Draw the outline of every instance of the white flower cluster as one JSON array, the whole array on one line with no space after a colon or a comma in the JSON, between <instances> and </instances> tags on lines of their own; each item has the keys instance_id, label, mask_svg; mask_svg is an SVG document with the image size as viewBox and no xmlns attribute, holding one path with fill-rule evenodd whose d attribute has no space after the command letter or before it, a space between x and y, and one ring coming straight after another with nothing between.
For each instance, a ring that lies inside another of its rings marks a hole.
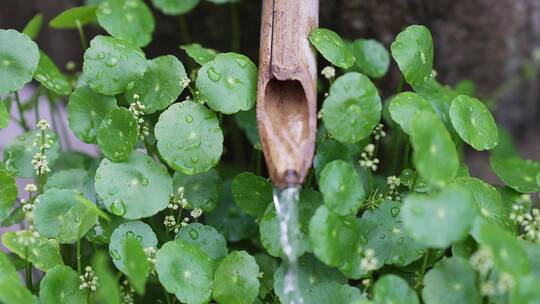
<instances>
[{"instance_id":1,"label":"white flower cluster","mask_svg":"<svg viewBox=\"0 0 540 304\"><path fill-rule=\"evenodd\" d=\"M375 171L378 169L379 160L378 158L374 158L375 146L375 145L370 143L364 148L364 152L361 153L361 158L362 158L359 162L360 166L361 166L370 170Z\"/></svg>"},{"instance_id":2,"label":"white flower cluster","mask_svg":"<svg viewBox=\"0 0 540 304\"><path fill-rule=\"evenodd\" d=\"M471 256L469 261L472 267L477 271L484 277L493 267L493 255L491 250L487 247L483 247L478 250L473 254Z\"/></svg>"},{"instance_id":3,"label":"white flower cluster","mask_svg":"<svg viewBox=\"0 0 540 304\"><path fill-rule=\"evenodd\" d=\"M169 216L165 216L164 221L164 225L170 230L176 228L177 225L175 217L172 215L167 215Z\"/></svg>"},{"instance_id":4,"label":"white flower cluster","mask_svg":"<svg viewBox=\"0 0 540 304\"><path fill-rule=\"evenodd\" d=\"M263 279L264 277L264 271L263 273L262 271L258 273L257 278L259 279Z\"/></svg>"},{"instance_id":5,"label":"white flower cluster","mask_svg":"<svg viewBox=\"0 0 540 304\"><path fill-rule=\"evenodd\" d=\"M515 221L519 224L522 229L524 233L523 238L535 242L540 242L540 210L536 208L532 208L531 213L527 213L520 215L516 216Z\"/></svg>"},{"instance_id":6,"label":"white flower cluster","mask_svg":"<svg viewBox=\"0 0 540 304\"><path fill-rule=\"evenodd\" d=\"M326 66L326 67L322 69L321 74L322 75L327 79L331 79L335 77L335 68L331 66Z\"/></svg>"},{"instance_id":7,"label":"white flower cluster","mask_svg":"<svg viewBox=\"0 0 540 304\"><path fill-rule=\"evenodd\" d=\"M144 113L145 106L139 101L140 97L138 94L134 94L132 98L136 101L132 103L131 103L129 107L129 110L131 113L135 118L137 122L138 135L141 140L142 140L146 139L144 138L149 135L149 130L147 126L145 125L144 118L141 116L145 114Z\"/></svg>"},{"instance_id":8,"label":"white flower cluster","mask_svg":"<svg viewBox=\"0 0 540 304\"><path fill-rule=\"evenodd\" d=\"M36 125L37 128L43 131L47 130L49 127L49 125L47 121L43 119L41 120L39 120Z\"/></svg>"},{"instance_id":9,"label":"white flower cluster","mask_svg":"<svg viewBox=\"0 0 540 304\"><path fill-rule=\"evenodd\" d=\"M177 195L171 195L171 199L168 205L168 208L172 210L178 210L180 207L184 209L189 207L189 203L185 197L185 188L180 186L177 190Z\"/></svg>"},{"instance_id":10,"label":"white flower cluster","mask_svg":"<svg viewBox=\"0 0 540 304\"><path fill-rule=\"evenodd\" d=\"M133 304L134 302L134 295L135 291L133 287L131 286L127 280L124 280L121 285L120 287L121 291L122 304Z\"/></svg>"},{"instance_id":11,"label":"white flower cluster","mask_svg":"<svg viewBox=\"0 0 540 304\"><path fill-rule=\"evenodd\" d=\"M191 79L186 76L182 77L180 81L180 85L184 88L186 88L190 85L191 81Z\"/></svg>"},{"instance_id":12,"label":"white flower cluster","mask_svg":"<svg viewBox=\"0 0 540 304\"><path fill-rule=\"evenodd\" d=\"M200 217L201 215L202 217L203 211L201 208L195 208L195 209L191 211L190 215L194 218L196 219Z\"/></svg>"},{"instance_id":13,"label":"white flower cluster","mask_svg":"<svg viewBox=\"0 0 540 304\"><path fill-rule=\"evenodd\" d=\"M80 290L84 290L91 291L91 292L96 291L99 285L98 280L98 278L90 266L86 266L85 269L85 273L79 277L81 282L82 283L78 286Z\"/></svg>"},{"instance_id":14,"label":"white flower cluster","mask_svg":"<svg viewBox=\"0 0 540 304\"><path fill-rule=\"evenodd\" d=\"M47 156L39 152L34 155L32 160L31 163L36 171L37 176L38 175L42 175L47 173L50 172L50 167L49 169L48 163Z\"/></svg>"},{"instance_id":15,"label":"white flower cluster","mask_svg":"<svg viewBox=\"0 0 540 304\"><path fill-rule=\"evenodd\" d=\"M143 249L147 257L147 260L149 264L151 272L154 272L155 268L155 265L157 261L156 256L157 251L155 247L147 247Z\"/></svg>"},{"instance_id":16,"label":"white flower cluster","mask_svg":"<svg viewBox=\"0 0 540 304\"><path fill-rule=\"evenodd\" d=\"M32 225L30 225L27 230L19 230L15 232L16 238L16 242L26 247L27 246L35 244L38 240L39 234Z\"/></svg>"},{"instance_id":17,"label":"white flower cluster","mask_svg":"<svg viewBox=\"0 0 540 304\"><path fill-rule=\"evenodd\" d=\"M364 256L361 260L360 263L360 267L363 271L368 272L370 272L377 269L378 260L375 256L375 252L373 249L369 248L364 251Z\"/></svg>"},{"instance_id":18,"label":"white flower cluster","mask_svg":"<svg viewBox=\"0 0 540 304\"><path fill-rule=\"evenodd\" d=\"M389 191L387 195L386 199L396 201L401 201L401 196L398 190L399 187L401 183L400 178L396 176L389 176L387 179L387 184L389 188Z\"/></svg>"},{"instance_id":19,"label":"white flower cluster","mask_svg":"<svg viewBox=\"0 0 540 304\"><path fill-rule=\"evenodd\" d=\"M515 285L514 277L509 273L503 272L494 280L489 280L485 281L480 284L480 292L482 296L489 296L487 297L496 296L500 296L512 290Z\"/></svg>"},{"instance_id":20,"label":"white flower cluster","mask_svg":"<svg viewBox=\"0 0 540 304\"><path fill-rule=\"evenodd\" d=\"M383 129L384 125L382 124L378 124L374 129L372 132L373 135L375 140L378 141L382 138L386 136L386 132Z\"/></svg>"},{"instance_id":21,"label":"white flower cluster","mask_svg":"<svg viewBox=\"0 0 540 304\"><path fill-rule=\"evenodd\" d=\"M37 186L34 184L29 183L31 184L26 184L25 187L25 191L32 193L37 191Z\"/></svg>"}]
</instances>

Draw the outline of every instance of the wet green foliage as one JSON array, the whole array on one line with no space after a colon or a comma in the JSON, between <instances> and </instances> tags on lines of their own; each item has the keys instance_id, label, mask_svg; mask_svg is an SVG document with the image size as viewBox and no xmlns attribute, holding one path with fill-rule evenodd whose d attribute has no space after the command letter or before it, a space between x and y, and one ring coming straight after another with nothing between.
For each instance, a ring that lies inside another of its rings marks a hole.
<instances>
[{"instance_id":1,"label":"wet green foliage","mask_svg":"<svg viewBox=\"0 0 540 304\"><path fill-rule=\"evenodd\" d=\"M10 253L0 252L0 303L163 303L276 304L285 301L286 265L279 237L280 221L273 200L272 183L266 176L255 114L257 74L256 60L239 53L211 49L186 38L184 16L199 5L228 5L234 14L237 4L235 0L105 0L66 10L48 22L38 13L22 31L0 29L0 129L18 122L25 131L4 146L0 170L0 226L22 225L2 234L2 244ZM483 96L475 95L474 83L464 80L453 88L437 81L433 66L434 50L430 31L425 26L412 25L404 29L389 46L365 36L350 42L332 30L319 28L306 37L320 56L319 125L313 167L300 192L298 206L299 242L297 248L299 290L306 304L536 303L540 295L540 214L533 199L540 189L540 162L521 158L506 131L497 125ZM53 29L79 31L84 52L82 70L58 65L33 42L46 22ZM37 98L47 98L52 104L67 103L68 126L78 139L95 147L93 156L71 150L66 144L65 127L54 121L33 128L10 109L33 112ZM142 48L151 44L155 25L153 8L180 21L183 39L177 56L168 53L149 59ZM501 179L495 186L469 175L466 152L469 148L489 154L492 172ZM389 81L388 70L398 68L403 76L394 96L383 96L376 85ZM18 91L31 80L39 89L28 100L21 100ZM83 30L89 26L101 26L103 35L86 38ZM18 178L35 185L17 188ZM25 283L17 271L24 272ZM38 270L44 274L31 278Z\"/></svg>"}]
</instances>

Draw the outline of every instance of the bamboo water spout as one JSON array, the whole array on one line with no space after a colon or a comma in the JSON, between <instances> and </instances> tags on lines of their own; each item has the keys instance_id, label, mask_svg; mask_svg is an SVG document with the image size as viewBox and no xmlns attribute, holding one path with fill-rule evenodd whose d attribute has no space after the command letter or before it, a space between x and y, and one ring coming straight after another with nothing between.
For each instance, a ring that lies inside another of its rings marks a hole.
<instances>
[{"instance_id":1,"label":"bamboo water spout","mask_svg":"<svg viewBox=\"0 0 540 304\"><path fill-rule=\"evenodd\" d=\"M262 147L272 181L278 187L299 185L304 181L312 162L315 144L317 117L317 102L316 81L317 77L316 56L308 40L309 33L318 25L319 0L263 0L260 49L259 75L257 99L257 120Z\"/></svg>"}]
</instances>

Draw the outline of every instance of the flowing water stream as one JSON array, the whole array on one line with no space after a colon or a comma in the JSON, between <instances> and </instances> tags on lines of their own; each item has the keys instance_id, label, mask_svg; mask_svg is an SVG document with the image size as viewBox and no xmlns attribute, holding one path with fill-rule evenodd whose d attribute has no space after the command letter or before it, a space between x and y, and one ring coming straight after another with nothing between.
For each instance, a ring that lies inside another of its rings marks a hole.
<instances>
[{"instance_id":1,"label":"flowing water stream","mask_svg":"<svg viewBox=\"0 0 540 304\"><path fill-rule=\"evenodd\" d=\"M300 235L298 217L298 211L297 207L299 199L300 186L290 186L283 188L274 188L273 199L280 223L280 241L286 264L286 271L283 284L284 304L303 304L304 302L298 284L298 270L297 255L300 239Z\"/></svg>"}]
</instances>

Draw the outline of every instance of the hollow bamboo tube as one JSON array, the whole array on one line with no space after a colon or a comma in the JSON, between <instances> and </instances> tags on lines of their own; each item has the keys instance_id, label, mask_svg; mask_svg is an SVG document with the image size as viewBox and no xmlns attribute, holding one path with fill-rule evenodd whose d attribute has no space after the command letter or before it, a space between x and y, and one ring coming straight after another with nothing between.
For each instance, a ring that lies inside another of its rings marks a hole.
<instances>
[{"instance_id":1,"label":"hollow bamboo tube","mask_svg":"<svg viewBox=\"0 0 540 304\"><path fill-rule=\"evenodd\" d=\"M263 0L260 48L259 75L257 99L257 120L262 147L272 182L279 187L302 184L311 166L315 144L317 117L317 99L316 84L317 78L316 57L307 37L318 24L319 0Z\"/></svg>"}]
</instances>

